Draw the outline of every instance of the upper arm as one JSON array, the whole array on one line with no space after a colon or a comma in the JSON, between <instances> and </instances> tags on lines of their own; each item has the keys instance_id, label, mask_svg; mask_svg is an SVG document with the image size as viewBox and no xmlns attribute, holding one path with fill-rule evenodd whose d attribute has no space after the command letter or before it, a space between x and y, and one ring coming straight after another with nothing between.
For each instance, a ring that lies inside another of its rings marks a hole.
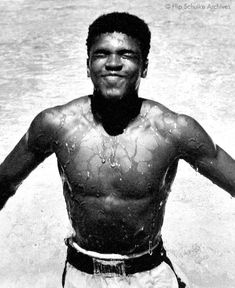
<instances>
[{"instance_id":1,"label":"upper arm","mask_svg":"<svg viewBox=\"0 0 235 288\"><path fill-rule=\"evenodd\" d=\"M216 146L210 137L207 133L197 121L190 117L185 115L179 115L177 119L177 125L178 123L177 131L179 135L178 137L179 147L179 151L182 158L197 168L197 163L199 159L206 157L212 158L216 156Z\"/></svg>"},{"instance_id":2,"label":"upper arm","mask_svg":"<svg viewBox=\"0 0 235 288\"><path fill-rule=\"evenodd\" d=\"M222 149L217 145L214 144L210 137L197 121L190 117L184 115L180 115L178 119L179 127L178 131L180 136L178 137L180 154L182 158L188 162L199 172L206 177L219 186L224 189L232 195L235 196L235 161Z\"/></svg>"},{"instance_id":3,"label":"upper arm","mask_svg":"<svg viewBox=\"0 0 235 288\"><path fill-rule=\"evenodd\" d=\"M52 153L52 136L50 132L50 125L48 121L46 112L42 112L37 115L31 124L26 134L22 137L18 143L0 166L0 181L1 187L5 187L6 190L8 186L15 188L27 177L30 172L48 156Z\"/></svg>"}]
</instances>

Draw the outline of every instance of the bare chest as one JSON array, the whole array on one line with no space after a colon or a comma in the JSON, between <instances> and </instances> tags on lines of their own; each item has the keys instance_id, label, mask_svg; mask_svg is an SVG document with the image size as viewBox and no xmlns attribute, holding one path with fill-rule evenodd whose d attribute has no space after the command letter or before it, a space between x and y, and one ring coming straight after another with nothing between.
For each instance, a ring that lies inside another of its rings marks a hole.
<instances>
[{"instance_id":1,"label":"bare chest","mask_svg":"<svg viewBox=\"0 0 235 288\"><path fill-rule=\"evenodd\" d=\"M72 133L65 139L60 140L62 144L56 153L61 169L73 188L78 187L83 187L83 192L91 195L93 190L105 195L110 194L124 194L130 196L134 195L140 198L149 193L159 188L166 173L175 156L174 148L172 144L156 131L152 129L146 129L140 128L131 130L117 136L110 136L99 129L91 128L81 134L79 131Z\"/></svg>"}]
</instances>

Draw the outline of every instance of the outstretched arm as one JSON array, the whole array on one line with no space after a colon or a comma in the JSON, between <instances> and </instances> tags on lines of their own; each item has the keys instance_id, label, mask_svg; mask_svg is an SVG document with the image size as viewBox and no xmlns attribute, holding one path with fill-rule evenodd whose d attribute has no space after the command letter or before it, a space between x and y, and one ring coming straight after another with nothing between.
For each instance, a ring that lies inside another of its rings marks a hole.
<instances>
[{"instance_id":1,"label":"outstretched arm","mask_svg":"<svg viewBox=\"0 0 235 288\"><path fill-rule=\"evenodd\" d=\"M14 194L21 183L30 173L33 169L37 167L44 159L52 153L52 143L50 135L50 129L48 129L50 126L48 114L47 112L42 112L34 119L29 129L12 151L6 158L0 166L0 209L2 209L9 198Z\"/></svg>"},{"instance_id":2,"label":"outstretched arm","mask_svg":"<svg viewBox=\"0 0 235 288\"><path fill-rule=\"evenodd\" d=\"M179 147L180 147L182 158L188 162L200 173L222 188L235 197L235 160L230 156L221 148L213 143L211 139L201 126L193 119L190 117L182 115L182 118L180 122L185 124L180 129Z\"/></svg>"}]
</instances>

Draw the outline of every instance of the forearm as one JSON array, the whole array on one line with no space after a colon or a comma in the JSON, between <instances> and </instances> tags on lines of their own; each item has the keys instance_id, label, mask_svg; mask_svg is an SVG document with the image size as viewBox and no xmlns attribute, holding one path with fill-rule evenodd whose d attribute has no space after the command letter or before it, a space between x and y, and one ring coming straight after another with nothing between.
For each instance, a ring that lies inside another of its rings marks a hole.
<instances>
[{"instance_id":1,"label":"forearm","mask_svg":"<svg viewBox=\"0 0 235 288\"><path fill-rule=\"evenodd\" d=\"M53 131L47 130L50 125L47 118L51 116L51 114L45 113L40 113L34 120L26 134L23 136L14 148L6 158L0 166L0 209L2 209L9 198L14 195L17 189L22 182L43 160L47 157L53 153L52 144L52 137Z\"/></svg>"},{"instance_id":2,"label":"forearm","mask_svg":"<svg viewBox=\"0 0 235 288\"><path fill-rule=\"evenodd\" d=\"M0 211L3 208L9 198L14 195L19 185L19 184L17 185L12 183L4 177L0 175Z\"/></svg>"},{"instance_id":3,"label":"forearm","mask_svg":"<svg viewBox=\"0 0 235 288\"><path fill-rule=\"evenodd\" d=\"M27 146L25 145L24 136L20 141L6 158L0 166L0 209L2 209L9 198L14 195L17 189L22 182L27 176L35 164L34 158L31 153L27 152Z\"/></svg>"}]
</instances>

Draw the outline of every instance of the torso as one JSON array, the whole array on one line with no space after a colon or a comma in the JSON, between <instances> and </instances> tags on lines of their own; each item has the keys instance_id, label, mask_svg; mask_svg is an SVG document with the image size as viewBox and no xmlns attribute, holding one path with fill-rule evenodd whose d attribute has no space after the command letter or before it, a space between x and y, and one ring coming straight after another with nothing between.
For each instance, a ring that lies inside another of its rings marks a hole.
<instances>
[{"instance_id":1,"label":"torso","mask_svg":"<svg viewBox=\"0 0 235 288\"><path fill-rule=\"evenodd\" d=\"M178 160L178 151L171 134L171 128L176 125L174 121L175 114L170 112L159 104L147 100L143 101L140 115L129 124L122 134L115 136L111 136L103 129L102 125L95 122L90 107L90 100L87 96L72 102L62 108L61 118L54 143L54 150L57 156L59 169L63 182L64 194L70 219L76 234L76 241L83 248L103 253L113 253L126 254L143 251L156 244L160 237L167 197L176 172Z\"/></svg>"}]
</instances>

